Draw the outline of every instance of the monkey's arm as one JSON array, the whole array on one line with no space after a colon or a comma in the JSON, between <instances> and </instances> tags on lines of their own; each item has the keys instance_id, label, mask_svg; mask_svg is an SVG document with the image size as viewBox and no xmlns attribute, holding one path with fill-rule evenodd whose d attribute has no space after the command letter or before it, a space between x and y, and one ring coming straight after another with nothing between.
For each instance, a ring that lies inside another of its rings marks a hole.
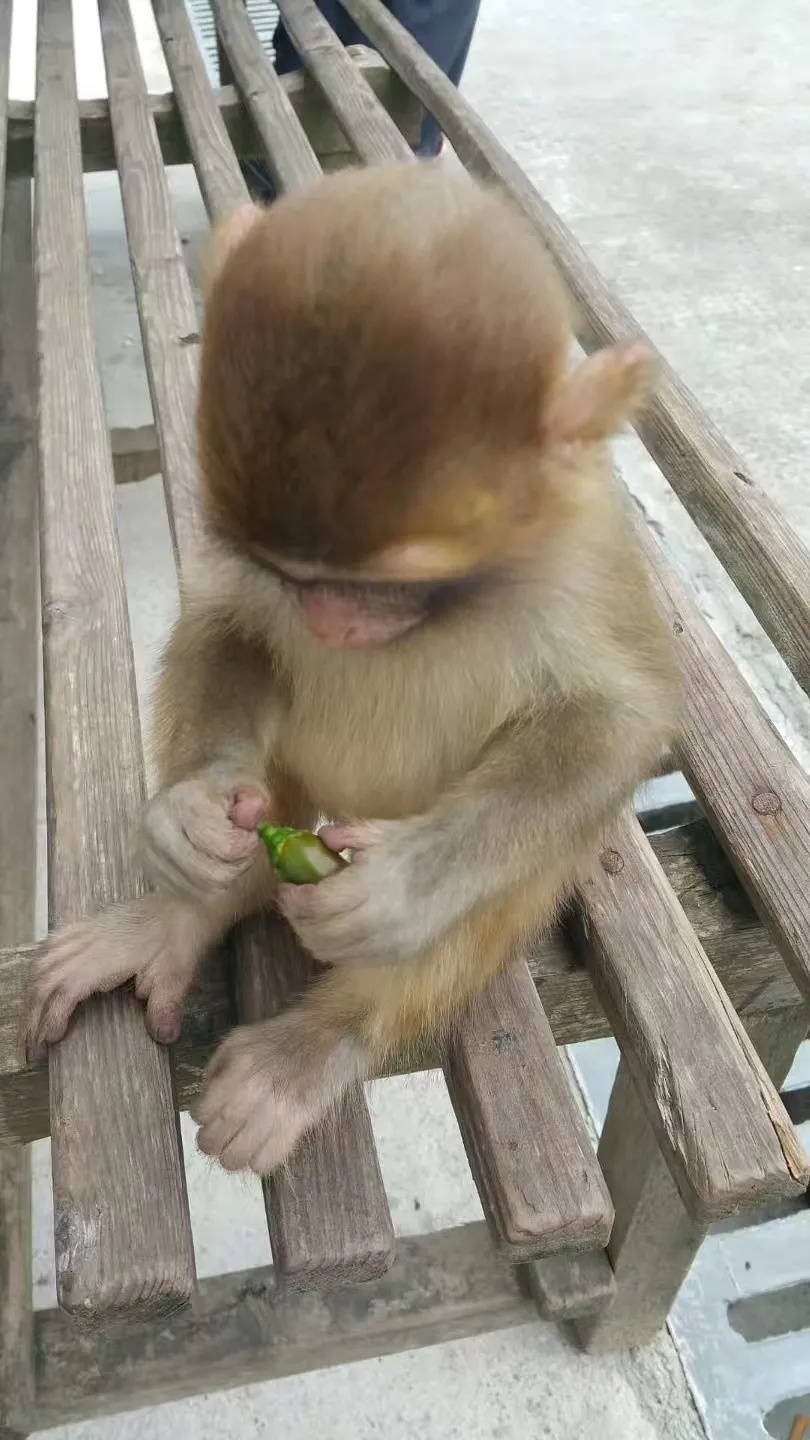
<instances>
[{"instance_id":1,"label":"monkey's arm","mask_svg":"<svg viewBox=\"0 0 810 1440\"><path fill-rule=\"evenodd\" d=\"M270 815L271 798L267 779L280 705L271 653L234 630L227 613L192 599L181 614L162 657L154 708L154 754L161 786L147 807L144 826L144 863L154 884L177 894L202 898L231 887L252 863L258 848L255 824Z\"/></svg>"},{"instance_id":2,"label":"monkey's arm","mask_svg":"<svg viewBox=\"0 0 810 1440\"><path fill-rule=\"evenodd\" d=\"M334 847L355 850L353 866L315 887L281 887L281 905L306 944L320 960L332 963L370 963L412 958L478 903L530 882L542 866L544 879L563 890L574 881L580 862L596 848L604 828L652 769L667 735L654 704L630 709L597 697L561 701L503 730L488 747L478 765L422 815L405 820L328 828L323 837Z\"/></svg>"}]
</instances>

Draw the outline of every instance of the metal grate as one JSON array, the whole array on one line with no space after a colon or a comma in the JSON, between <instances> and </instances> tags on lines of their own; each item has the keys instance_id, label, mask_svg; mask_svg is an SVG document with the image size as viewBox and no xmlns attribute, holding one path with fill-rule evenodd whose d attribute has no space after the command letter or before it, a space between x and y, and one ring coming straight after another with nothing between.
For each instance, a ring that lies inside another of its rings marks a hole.
<instances>
[{"instance_id":1,"label":"metal grate","mask_svg":"<svg viewBox=\"0 0 810 1440\"><path fill-rule=\"evenodd\" d=\"M185 0L186 7L201 48L211 82L219 84L216 29L208 0ZM277 7L271 0L247 0L247 12L267 54L273 55L273 36L279 17Z\"/></svg>"}]
</instances>

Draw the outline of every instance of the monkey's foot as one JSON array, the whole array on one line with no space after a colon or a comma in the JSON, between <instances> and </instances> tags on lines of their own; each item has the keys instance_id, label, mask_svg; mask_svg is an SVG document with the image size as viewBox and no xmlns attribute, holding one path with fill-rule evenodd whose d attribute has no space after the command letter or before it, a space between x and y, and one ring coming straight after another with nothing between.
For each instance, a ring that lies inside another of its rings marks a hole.
<instances>
[{"instance_id":1,"label":"monkey's foot","mask_svg":"<svg viewBox=\"0 0 810 1440\"><path fill-rule=\"evenodd\" d=\"M146 1003L146 1024L155 1041L171 1044L180 1034L184 999L190 987L200 952L200 928L194 913L180 903L151 894L58 929L43 942L34 957L29 985L29 1013L26 1042L29 1059L43 1059L48 1046L61 1040L78 1005L93 994L108 992L134 978L137 995Z\"/></svg>"},{"instance_id":2,"label":"monkey's foot","mask_svg":"<svg viewBox=\"0 0 810 1440\"><path fill-rule=\"evenodd\" d=\"M318 1035L304 1007L298 1007L277 1018L238 1029L225 1040L215 1054L206 1072L202 1094L191 1113L200 1126L197 1139L199 1149L231 1171L247 1170L266 1176L285 1163L304 1134L312 1128L366 1071L365 1052L354 1039L328 1040Z\"/></svg>"}]
</instances>

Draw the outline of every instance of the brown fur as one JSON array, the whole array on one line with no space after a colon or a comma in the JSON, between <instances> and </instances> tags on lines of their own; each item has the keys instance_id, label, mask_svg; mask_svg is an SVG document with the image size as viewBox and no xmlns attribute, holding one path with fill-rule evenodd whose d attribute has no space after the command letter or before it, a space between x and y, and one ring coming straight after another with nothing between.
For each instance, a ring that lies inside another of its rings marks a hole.
<instances>
[{"instance_id":1,"label":"brown fur","mask_svg":"<svg viewBox=\"0 0 810 1440\"><path fill-rule=\"evenodd\" d=\"M638 346L603 352L570 374L566 366L570 334L562 291L541 248L519 218L495 198L429 164L344 175L220 232L211 255L199 414L200 464L212 535L198 569L186 577L182 615L165 653L157 696L155 738L163 790L216 765L267 786L278 821L313 824L317 816L376 824L382 838L351 866L351 885L379 876L362 904L377 917L356 949L340 954L342 917L316 916L341 877L315 889L314 920L303 910L293 922L320 958L338 962L289 1015L227 1041L201 1105L204 1147L230 1165L271 1166L350 1082L428 1030L447 1027L538 928L549 924L594 858L606 829L674 737L677 688L673 655L640 558L626 501L613 480L605 439L642 400L650 379L648 357ZM257 551L368 571L381 553L422 541L446 545L484 578L462 601L387 646L327 649L307 629L295 591L257 560ZM272 901L272 888L240 878L243 912ZM213 938L222 926L223 902L198 896ZM50 961L65 995L73 952L64 945L65 962ZM263 1133L246 1110L266 1099ZM411 944L423 917L428 940ZM227 1134L236 1113L243 1139Z\"/></svg>"},{"instance_id":2,"label":"brown fur","mask_svg":"<svg viewBox=\"0 0 810 1440\"><path fill-rule=\"evenodd\" d=\"M556 277L529 227L463 176L450 181L437 165L429 164L336 175L312 191L284 199L258 215L254 226L221 247L221 267L210 283L199 405L199 445L208 510L217 531L240 544L266 544L288 554L338 565L356 563L407 536L469 534L473 550L486 529L491 557L500 525L535 513L541 400L561 372L567 328L566 304Z\"/></svg>"}]
</instances>

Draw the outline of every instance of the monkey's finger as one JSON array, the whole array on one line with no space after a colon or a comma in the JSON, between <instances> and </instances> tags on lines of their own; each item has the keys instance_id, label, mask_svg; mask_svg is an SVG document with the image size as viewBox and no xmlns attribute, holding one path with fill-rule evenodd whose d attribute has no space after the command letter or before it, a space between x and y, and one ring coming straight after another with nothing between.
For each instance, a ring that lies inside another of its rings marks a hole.
<instances>
[{"instance_id":1,"label":"monkey's finger","mask_svg":"<svg viewBox=\"0 0 810 1440\"><path fill-rule=\"evenodd\" d=\"M63 1038L79 1001L72 990L60 986L44 992L37 999L35 1008L30 1017L26 1039L26 1052L30 1063L46 1059L49 1045L55 1044Z\"/></svg>"},{"instance_id":2,"label":"monkey's finger","mask_svg":"<svg viewBox=\"0 0 810 1440\"><path fill-rule=\"evenodd\" d=\"M258 824L269 819L271 807L269 795L255 787L245 786L235 792L228 814L233 826L250 833L255 842L255 831Z\"/></svg>"},{"instance_id":3,"label":"monkey's finger","mask_svg":"<svg viewBox=\"0 0 810 1440\"><path fill-rule=\"evenodd\" d=\"M197 1147L201 1153L214 1158L221 1158L223 1151L237 1139L244 1122L241 1117L225 1112L221 1112L199 1126L196 1138Z\"/></svg>"},{"instance_id":4,"label":"monkey's finger","mask_svg":"<svg viewBox=\"0 0 810 1440\"><path fill-rule=\"evenodd\" d=\"M362 897L353 881L349 868L336 875L329 877L315 885L280 884L276 891L277 902L286 918L293 924L299 921L308 921L315 925L324 925L336 918L350 914L362 904Z\"/></svg>"},{"instance_id":5,"label":"monkey's finger","mask_svg":"<svg viewBox=\"0 0 810 1440\"><path fill-rule=\"evenodd\" d=\"M380 831L373 825L353 825L327 824L318 832L320 837L329 848L336 852L340 852L344 850L361 851L378 842L380 838Z\"/></svg>"},{"instance_id":6,"label":"monkey's finger","mask_svg":"<svg viewBox=\"0 0 810 1440\"><path fill-rule=\"evenodd\" d=\"M182 1002L167 999L165 995L156 989L150 993L146 1003L146 1023L149 1033L157 1043L167 1045L173 1044L179 1039L182 1028L183 1014Z\"/></svg>"},{"instance_id":7,"label":"monkey's finger","mask_svg":"<svg viewBox=\"0 0 810 1440\"><path fill-rule=\"evenodd\" d=\"M262 1106L258 1114L254 1111L248 1114L241 1128L221 1149L219 1156L220 1162L224 1169L231 1171L245 1170L252 1167L252 1157L264 1148L274 1127L274 1119L272 1110Z\"/></svg>"},{"instance_id":8,"label":"monkey's finger","mask_svg":"<svg viewBox=\"0 0 810 1440\"><path fill-rule=\"evenodd\" d=\"M251 856L258 847L259 839L256 831L238 827L228 816L227 808L210 803L191 804L181 817L181 829L189 843L204 857L228 863L237 863Z\"/></svg>"}]
</instances>

